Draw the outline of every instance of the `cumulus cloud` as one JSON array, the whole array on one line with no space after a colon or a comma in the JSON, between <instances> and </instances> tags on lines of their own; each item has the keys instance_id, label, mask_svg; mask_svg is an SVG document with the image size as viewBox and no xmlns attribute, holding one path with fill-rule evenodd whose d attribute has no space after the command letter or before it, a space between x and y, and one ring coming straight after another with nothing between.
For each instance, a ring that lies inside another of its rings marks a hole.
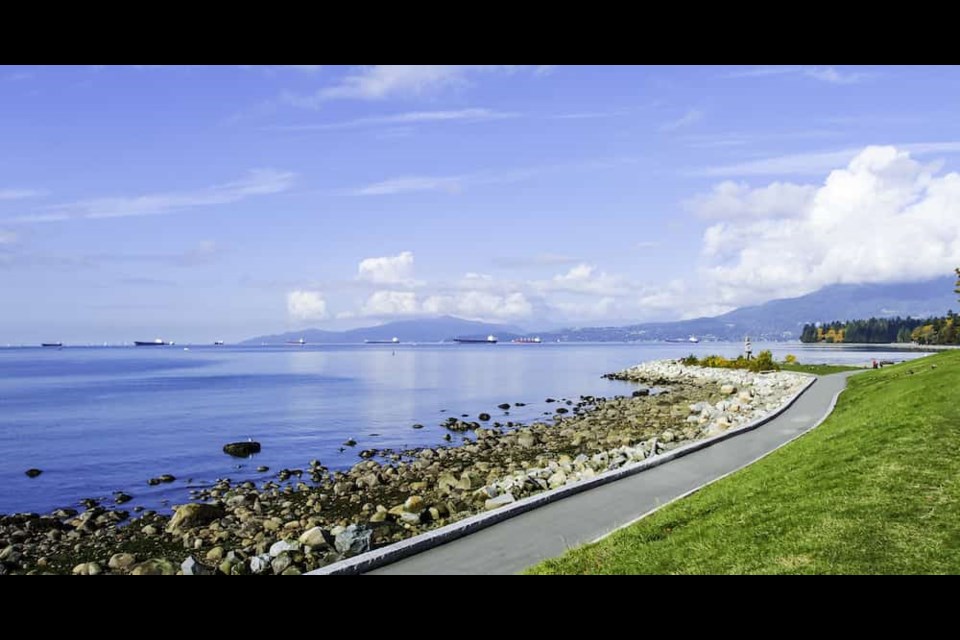
<instances>
[{"instance_id":1,"label":"cumulus cloud","mask_svg":"<svg viewBox=\"0 0 960 640\"><path fill-rule=\"evenodd\" d=\"M358 279L375 284L401 284L410 285L414 284L413 276L414 272L414 254L409 251L405 251L395 256L390 256L367 258L361 261L358 266Z\"/></svg>"},{"instance_id":2,"label":"cumulus cloud","mask_svg":"<svg viewBox=\"0 0 960 640\"><path fill-rule=\"evenodd\" d=\"M419 305L415 292L387 290L373 292L363 305L361 311L361 315L372 316L410 315L419 313Z\"/></svg>"},{"instance_id":3,"label":"cumulus cloud","mask_svg":"<svg viewBox=\"0 0 960 640\"><path fill-rule=\"evenodd\" d=\"M618 276L610 275L602 271L598 271L595 266L586 263L582 263L573 267L565 273L559 274L548 280L534 282L533 286L537 289L544 292L562 292L603 296L620 296L629 294L634 288L628 281Z\"/></svg>"},{"instance_id":4,"label":"cumulus cloud","mask_svg":"<svg viewBox=\"0 0 960 640\"><path fill-rule=\"evenodd\" d=\"M791 183L775 182L765 187L755 189L742 182L724 181L714 186L710 194L693 198L687 202L687 206L703 218L716 219L790 217L798 215L808 207L818 188L812 185L799 185Z\"/></svg>"},{"instance_id":5,"label":"cumulus cloud","mask_svg":"<svg viewBox=\"0 0 960 640\"><path fill-rule=\"evenodd\" d=\"M287 305L288 313L292 319L300 321L317 321L326 319L328 316L327 305L322 292L312 291L296 290L287 293Z\"/></svg>"},{"instance_id":6,"label":"cumulus cloud","mask_svg":"<svg viewBox=\"0 0 960 640\"><path fill-rule=\"evenodd\" d=\"M521 318L530 316L534 308L522 292L514 292L504 295L475 290L462 292L452 295L440 295L427 297L423 305L423 312L431 314L451 314L461 316L469 319L498 320Z\"/></svg>"},{"instance_id":7,"label":"cumulus cloud","mask_svg":"<svg viewBox=\"0 0 960 640\"><path fill-rule=\"evenodd\" d=\"M920 280L950 273L960 260L960 173L939 174L935 168L916 162L906 150L888 146L864 148L845 168L832 171L821 186L773 185L752 190L742 185L724 188L730 194L715 211L724 210L730 202L744 203L750 213L715 224L705 231L703 247L707 275L721 302L738 304L758 300L800 295L833 283L860 283ZM758 218L763 210L789 215Z\"/></svg>"}]
</instances>

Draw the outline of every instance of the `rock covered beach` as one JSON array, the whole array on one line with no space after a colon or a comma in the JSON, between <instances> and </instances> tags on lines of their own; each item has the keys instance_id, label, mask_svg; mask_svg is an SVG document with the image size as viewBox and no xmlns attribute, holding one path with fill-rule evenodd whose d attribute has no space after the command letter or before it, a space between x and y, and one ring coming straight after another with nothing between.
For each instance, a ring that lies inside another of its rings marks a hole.
<instances>
[{"instance_id":1,"label":"rock covered beach","mask_svg":"<svg viewBox=\"0 0 960 640\"><path fill-rule=\"evenodd\" d=\"M599 475L693 441L714 436L760 418L781 406L810 380L807 375L790 373L757 374L741 370L690 367L671 360L646 363L606 377L641 384L618 397L583 396L575 400L546 400L552 411L543 421L523 425L509 421L507 402L472 421L450 418L440 425L448 442L466 435L461 444L406 450L360 450L360 461L348 471L332 472L315 460L303 469L284 469L268 482L234 484L224 478L211 488L193 491L195 502L177 507L172 517L148 511L138 514L86 501L85 510L61 509L47 515L23 514L0 516L0 573L149 574L299 574L488 510L496 509L531 495Z\"/></svg>"}]
</instances>

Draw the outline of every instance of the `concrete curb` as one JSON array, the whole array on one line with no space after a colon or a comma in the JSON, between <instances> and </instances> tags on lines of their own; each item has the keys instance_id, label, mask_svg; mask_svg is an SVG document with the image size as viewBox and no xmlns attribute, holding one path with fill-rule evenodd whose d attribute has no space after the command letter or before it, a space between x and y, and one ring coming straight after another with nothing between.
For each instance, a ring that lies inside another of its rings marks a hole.
<instances>
[{"instance_id":1,"label":"concrete curb","mask_svg":"<svg viewBox=\"0 0 960 640\"><path fill-rule=\"evenodd\" d=\"M309 572L304 575L354 575L363 573L444 544L524 513L572 495L628 477L755 429L769 422L790 408L816 381L818 377L807 374L810 378L809 382L776 410L750 423L715 436L695 442L597 476L533 495L493 511L475 515L435 530L426 532L391 545L346 559Z\"/></svg>"}]
</instances>

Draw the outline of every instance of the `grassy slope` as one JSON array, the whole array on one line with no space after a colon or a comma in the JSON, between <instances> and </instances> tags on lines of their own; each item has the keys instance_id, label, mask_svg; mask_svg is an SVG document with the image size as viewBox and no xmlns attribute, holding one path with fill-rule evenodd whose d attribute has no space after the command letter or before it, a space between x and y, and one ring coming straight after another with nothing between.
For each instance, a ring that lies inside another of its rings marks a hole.
<instances>
[{"instance_id":1,"label":"grassy slope","mask_svg":"<svg viewBox=\"0 0 960 640\"><path fill-rule=\"evenodd\" d=\"M778 363L782 371L790 371L808 373L819 375L827 375L844 371L857 370L863 369L863 367L841 365L821 364L792 364Z\"/></svg>"},{"instance_id":2,"label":"grassy slope","mask_svg":"<svg viewBox=\"0 0 960 640\"><path fill-rule=\"evenodd\" d=\"M757 463L666 508L595 545L582 547L529 569L529 573L960 573L960 352L949 352L852 377L833 414L819 428Z\"/></svg>"}]
</instances>

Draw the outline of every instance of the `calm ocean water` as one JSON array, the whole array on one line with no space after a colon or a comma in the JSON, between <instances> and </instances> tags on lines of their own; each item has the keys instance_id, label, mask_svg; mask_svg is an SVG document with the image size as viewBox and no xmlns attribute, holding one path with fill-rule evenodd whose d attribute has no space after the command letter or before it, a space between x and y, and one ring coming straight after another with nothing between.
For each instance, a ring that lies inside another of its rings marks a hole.
<instances>
[{"instance_id":1,"label":"calm ocean water","mask_svg":"<svg viewBox=\"0 0 960 640\"><path fill-rule=\"evenodd\" d=\"M446 416L487 412L498 419L498 403L526 402L528 406L511 410L510 420L532 421L549 408L545 398L624 394L631 389L626 383L603 380L600 376L646 360L681 357L690 353L736 355L743 347L738 344L709 344L471 345L250 347L69 348L0 348L0 513L49 510L75 504L84 497L106 497L121 489L135 496L125 508L140 504L153 509L188 500L188 487L207 485L224 476L236 480L264 478L284 467L303 468L315 457L331 468L346 468L357 462L360 449L443 444L441 423ZM921 355L780 344L765 345L778 357L794 352L802 362L864 362L873 357L900 360ZM223 443L250 438L262 442L262 454L242 461L222 453ZM174 484L149 487L146 480L168 472L178 478ZM34 466L44 471L38 478L28 479L23 472ZM358 445L340 452L343 441L353 437ZM270 474L255 473L258 465L270 466ZM413 423L426 425L421 431L410 428Z\"/></svg>"}]
</instances>

